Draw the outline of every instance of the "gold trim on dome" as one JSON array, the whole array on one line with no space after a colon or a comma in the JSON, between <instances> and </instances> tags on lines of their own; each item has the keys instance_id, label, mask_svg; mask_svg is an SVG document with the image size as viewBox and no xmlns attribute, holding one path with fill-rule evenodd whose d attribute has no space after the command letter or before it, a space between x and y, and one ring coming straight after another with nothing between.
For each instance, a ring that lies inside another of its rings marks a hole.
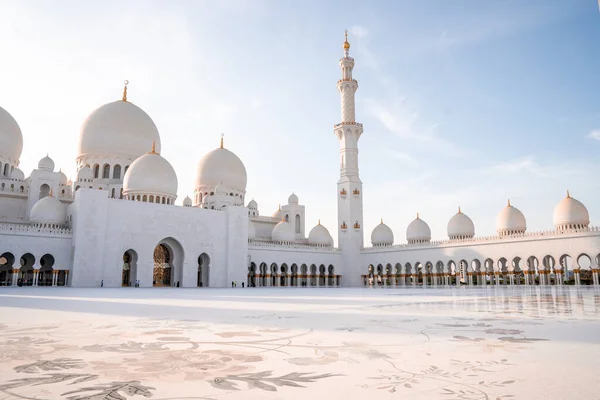
<instances>
[{"instance_id":1,"label":"gold trim on dome","mask_svg":"<svg viewBox=\"0 0 600 400\"><path fill-rule=\"evenodd\" d=\"M154 141L152 141L152 146L151 151L146 154L154 154L158 155L159 153L156 152L156 142Z\"/></svg>"},{"instance_id":2,"label":"gold trim on dome","mask_svg":"<svg viewBox=\"0 0 600 400\"><path fill-rule=\"evenodd\" d=\"M127 86L129 83L128 79L127 81L126 79L124 82L124 87L123 92L122 101L127 102Z\"/></svg>"},{"instance_id":3,"label":"gold trim on dome","mask_svg":"<svg viewBox=\"0 0 600 400\"><path fill-rule=\"evenodd\" d=\"M343 47L345 51L348 51L350 48L350 43L348 41L348 31L346 28L345 33L345 40L343 44Z\"/></svg>"}]
</instances>

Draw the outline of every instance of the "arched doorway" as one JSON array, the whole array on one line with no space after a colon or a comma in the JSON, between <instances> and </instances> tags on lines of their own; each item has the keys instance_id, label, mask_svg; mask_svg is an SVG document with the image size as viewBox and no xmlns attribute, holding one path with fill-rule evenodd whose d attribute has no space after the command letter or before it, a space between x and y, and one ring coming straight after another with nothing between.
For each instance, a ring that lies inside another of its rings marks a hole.
<instances>
[{"instance_id":1,"label":"arched doorway","mask_svg":"<svg viewBox=\"0 0 600 400\"><path fill-rule=\"evenodd\" d=\"M264 287L268 286L267 285L267 266L264 262L260 264L259 271L260 271L259 278L259 286Z\"/></svg>"},{"instance_id":2,"label":"arched doorway","mask_svg":"<svg viewBox=\"0 0 600 400\"><path fill-rule=\"evenodd\" d=\"M13 275L12 271L15 260L15 256L11 253L7 252L0 255L0 285L4 286L8 286L12 285Z\"/></svg>"},{"instance_id":3,"label":"arched doorway","mask_svg":"<svg viewBox=\"0 0 600 400\"><path fill-rule=\"evenodd\" d=\"M249 268L247 285L249 287L255 287L256 285L256 268L257 268L256 264L252 262Z\"/></svg>"},{"instance_id":4,"label":"arched doorway","mask_svg":"<svg viewBox=\"0 0 600 400\"><path fill-rule=\"evenodd\" d=\"M153 282L153 286L171 286L172 274L171 255L169 249L164 244L160 244L155 248L153 257L154 259Z\"/></svg>"},{"instance_id":5,"label":"arched doorway","mask_svg":"<svg viewBox=\"0 0 600 400\"><path fill-rule=\"evenodd\" d=\"M316 265L312 264L310 267L310 286L312 286L313 287L317 285L317 269Z\"/></svg>"},{"instance_id":6,"label":"arched doorway","mask_svg":"<svg viewBox=\"0 0 600 400\"><path fill-rule=\"evenodd\" d=\"M40 286L52 286L53 282L53 273L54 275L53 266L55 261L53 256L49 254L45 254L40 260L40 265L41 267L39 271L37 285Z\"/></svg>"},{"instance_id":7,"label":"arched doorway","mask_svg":"<svg viewBox=\"0 0 600 400\"><path fill-rule=\"evenodd\" d=\"M327 286L336 286L335 277L335 270L333 265L329 265L328 270L328 279Z\"/></svg>"},{"instance_id":8,"label":"arched doorway","mask_svg":"<svg viewBox=\"0 0 600 400\"><path fill-rule=\"evenodd\" d=\"M326 282L326 268L324 265L320 265L319 268L318 286L325 286Z\"/></svg>"},{"instance_id":9,"label":"arched doorway","mask_svg":"<svg viewBox=\"0 0 600 400\"><path fill-rule=\"evenodd\" d=\"M137 286L137 253L132 249L126 251L123 255L122 278L122 286Z\"/></svg>"},{"instance_id":10,"label":"arched doorway","mask_svg":"<svg viewBox=\"0 0 600 400\"><path fill-rule=\"evenodd\" d=\"M287 283L288 277L288 268L287 264L283 263L280 269L280 282L279 286L285 287L283 286L288 286L288 281Z\"/></svg>"},{"instance_id":11,"label":"arched doorway","mask_svg":"<svg viewBox=\"0 0 600 400\"><path fill-rule=\"evenodd\" d=\"M298 267L296 264L292 264L291 269L291 286L294 287L298 286Z\"/></svg>"},{"instance_id":12,"label":"arched doorway","mask_svg":"<svg viewBox=\"0 0 600 400\"><path fill-rule=\"evenodd\" d=\"M274 286L273 287L277 286L278 267L277 264L273 263L272 265L271 263L270 283L270 286Z\"/></svg>"},{"instance_id":13,"label":"arched doorway","mask_svg":"<svg viewBox=\"0 0 600 400\"><path fill-rule=\"evenodd\" d=\"M210 258L206 253L202 253L198 258L197 284L197 287L209 287L210 267Z\"/></svg>"},{"instance_id":14,"label":"arched doorway","mask_svg":"<svg viewBox=\"0 0 600 400\"><path fill-rule=\"evenodd\" d=\"M50 191L50 189L49 185L44 183L40 186L39 195L39 199L41 199L48 196Z\"/></svg>"},{"instance_id":15,"label":"arched doorway","mask_svg":"<svg viewBox=\"0 0 600 400\"><path fill-rule=\"evenodd\" d=\"M301 282L301 286L305 287L309 284L308 283L307 279L308 269L306 264L302 264L301 267L300 278Z\"/></svg>"},{"instance_id":16,"label":"arched doorway","mask_svg":"<svg viewBox=\"0 0 600 400\"><path fill-rule=\"evenodd\" d=\"M154 252L153 286L178 286L181 282L183 266L183 261L184 257L183 250L179 242L172 238L167 238L163 240L155 247Z\"/></svg>"},{"instance_id":17,"label":"arched doorway","mask_svg":"<svg viewBox=\"0 0 600 400\"><path fill-rule=\"evenodd\" d=\"M21 257L20 262L21 267L20 268L18 281L17 282L19 286L33 286L33 279L34 273L33 266L35 262L35 257L31 253L27 253Z\"/></svg>"}]
</instances>

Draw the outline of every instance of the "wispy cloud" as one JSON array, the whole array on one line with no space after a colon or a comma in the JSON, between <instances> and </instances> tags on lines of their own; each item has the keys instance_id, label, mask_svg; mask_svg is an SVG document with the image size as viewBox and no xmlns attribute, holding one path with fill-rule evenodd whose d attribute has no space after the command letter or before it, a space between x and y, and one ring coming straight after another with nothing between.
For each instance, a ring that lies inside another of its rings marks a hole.
<instances>
[{"instance_id":1,"label":"wispy cloud","mask_svg":"<svg viewBox=\"0 0 600 400\"><path fill-rule=\"evenodd\" d=\"M593 139L598 140L600 141L600 130L598 129L594 130L593 130L585 137Z\"/></svg>"},{"instance_id":2,"label":"wispy cloud","mask_svg":"<svg viewBox=\"0 0 600 400\"><path fill-rule=\"evenodd\" d=\"M416 166L419 164L417 160L409 154L405 152L403 152L392 150L388 150L387 153L388 154L395 159L400 161L405 164L411 166Z\"/></svg>"},{"instance_id":3,"label":"wispy cloud","mask_svg":"<svg viewBox=\"0 0 600 400\"><path fill-rule=\"evenodd\" d=\"M369 34L369 30L363 26L355 25L350 29L350 33L354 36L359 38L363 38L367 36Z\"/></svg>"}]
</instances>

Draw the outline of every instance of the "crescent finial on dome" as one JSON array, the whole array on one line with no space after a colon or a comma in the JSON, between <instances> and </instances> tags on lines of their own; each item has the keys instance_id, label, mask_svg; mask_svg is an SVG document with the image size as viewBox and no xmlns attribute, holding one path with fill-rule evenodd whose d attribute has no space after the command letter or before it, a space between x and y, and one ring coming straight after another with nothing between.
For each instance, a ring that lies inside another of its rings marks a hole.
<instances>
[{"instance_id":1,"label":"crescent finial on dome","mask_svg":"<svg viewBox=\"0 0 600 400\"><path fill-rule=\"evenodd\" d=\"M416 219L420 219L419 213L417 211Z\"/></svg>"},{"instance_id":2,"label":"crescent finial on dome","mask_svg":"<svg viewBox=\"0 0 600 400\"><path fill-rule=\"evenodd\" d=\"M152 146L151 151L147 154L160 154L156 152L156 142L154 141L152 141Z\"/></svg>"},{"instance_id":3,"label":"crescent finial on dome","mask_svg":"<svg viewBox=\"0 0 600 400\"><path fill-rule=\"evenodd\" d=\"M511 207L511 203L509 198L508 201L508 202L507 206L510 207Z\"/></svg>"},{"instance_id":4,"label":"crescent finial on dome","mask_svg":"<svg viewBox=\"0 0 600 400\"><path fill-rule=\"evenodd\" d=\"M462 207L458 206L458 213L461 214L462 213L461 208Z\"/></svg>"},{"instance_id":5,"label":"crescent finial on dome","mask_svg":"<svg viewBox=\"0 0 600 400\"><path fill-rule=\"evenodd\" d=\"M346 52L350 49L350 45L348 41L348 31L346 28L345 33L345 40L343 46L343 47Z\"/></svg>"},{"instance_id":6,"label":"crescent finial on dome","mask_svg":"<svg viewBox=\"0 0 600 400\"><path fill-rule=\"evenodd\" d=\"M127 102L127 86L129 82L130 81L126 80L124 82L124 87L123 92L122 101Z\"/></svg>"},{"instance_id":7,"label":"crescent finial on dome","mask_svg":"<svg viewBox=\"0 0 600 400\"><path fill-rule=\"evenodd\" d=\"M320 220L319 218L318 221L318 225L321 225Z\"/></svg>"},{"instance_id":8,"label":"crescent finial on dome","mask_svg":"<svg viewBox=\"0 0 600 400\"><path fill-rule=\"evenodd\" d=\"M225 134L221 133L220 146L221 149L225 148L224 147L224 135Z\"/></svg>"},{"instance_id":9,"label":"crescent finial on dome","mask_svg":"<svg viewBox=\"0 0 600 400\"><path fill-rule=\"evenodd\" d=\"M571 198L569 190L567 190L567 198Z\"/></svg>"},{"instance_id":10,"label":"crescent finial on dome","mask_svg":"<svg viewBox=\"0 0 600 400\"><path fill-rule=\"evenodd\" d=\"M383 218L380 219L380 224L383 224Z\"/></svg>"}]
</instances>

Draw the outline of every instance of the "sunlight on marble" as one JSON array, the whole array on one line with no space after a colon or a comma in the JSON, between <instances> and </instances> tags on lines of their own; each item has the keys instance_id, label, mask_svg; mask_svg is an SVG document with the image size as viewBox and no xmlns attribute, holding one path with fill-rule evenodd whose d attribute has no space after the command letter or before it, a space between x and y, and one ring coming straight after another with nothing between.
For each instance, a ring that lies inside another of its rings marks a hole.
<instances>
[{"instance_id":1,"label":"sunlight on marble","mask_svg":"<svg viewBox=\"0 0 600 400\"><path fill-rule=\"evenodd\" d=\"M344 289L148 289L0 288L0 400L31 398L75 400L110 399L299 399L314 398L349 399L384 398L493 400L500 399L600 399L600 383L596 373L600 351L600 290L592 287L542 286L493 286L476 288Z\"/></svg>"}]
</instances>

